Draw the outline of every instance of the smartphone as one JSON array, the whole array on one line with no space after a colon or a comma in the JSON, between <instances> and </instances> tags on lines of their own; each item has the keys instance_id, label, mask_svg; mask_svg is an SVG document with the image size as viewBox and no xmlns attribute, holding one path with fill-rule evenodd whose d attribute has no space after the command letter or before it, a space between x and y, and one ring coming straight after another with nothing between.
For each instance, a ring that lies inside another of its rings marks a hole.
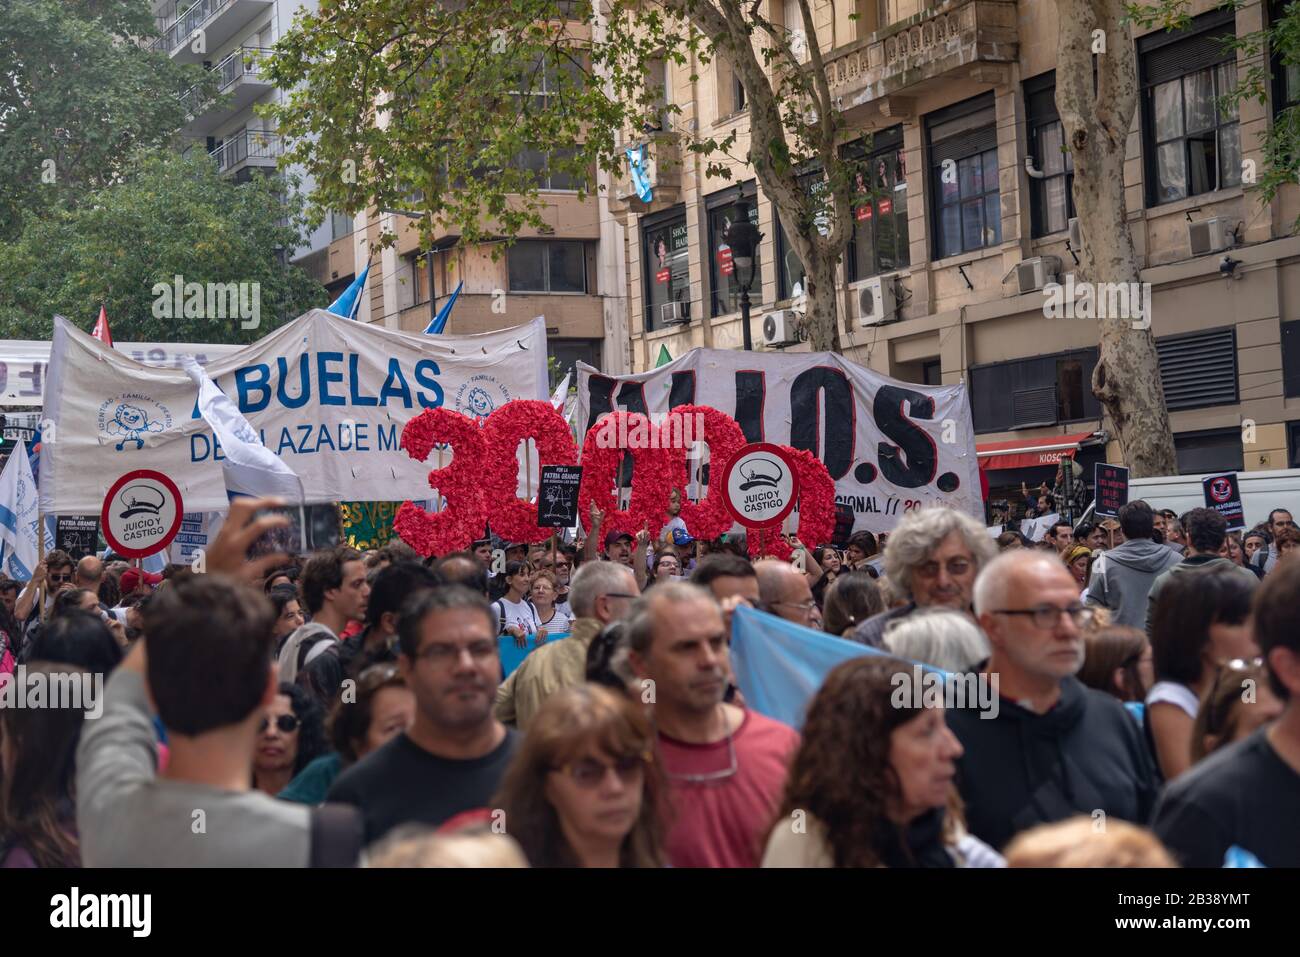
<instances>
[{"instance_id":1,"label":"smartphone","mask_svg":"<svg viewBox=\"0 0 1300 957\"><path fill-rule=\"evenodd\" d=\"M285 553L296 556L320 549L331 548L341 544L343 538L340 515L336 505L292 506L262 509L255 514L255 518L271 515L282 515L289 521L286 526L270 530L255 540L248 550L247 556L249 560L275 553Z\"/></svg>"}]
</instances>

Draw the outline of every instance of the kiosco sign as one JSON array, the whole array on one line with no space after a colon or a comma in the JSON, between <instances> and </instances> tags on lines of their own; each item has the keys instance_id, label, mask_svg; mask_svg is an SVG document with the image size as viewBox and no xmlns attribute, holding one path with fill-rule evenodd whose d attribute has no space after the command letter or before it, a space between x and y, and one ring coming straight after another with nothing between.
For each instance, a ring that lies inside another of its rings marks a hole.
<instances>
[{"instance_id":1,"label":"kiosco sign","mask_svg":"<svg viewBox=\"0 0 1300 957\"><path fill-rule=\"evenodd\" d=\"M126 473L113 483L104 501L101 514L101 525L106 541L115 552L127 558L143 558L165 549L179 532L184 512L181 495L175 483L163 473L143 469Z\"/></svg>"}]
</instances>

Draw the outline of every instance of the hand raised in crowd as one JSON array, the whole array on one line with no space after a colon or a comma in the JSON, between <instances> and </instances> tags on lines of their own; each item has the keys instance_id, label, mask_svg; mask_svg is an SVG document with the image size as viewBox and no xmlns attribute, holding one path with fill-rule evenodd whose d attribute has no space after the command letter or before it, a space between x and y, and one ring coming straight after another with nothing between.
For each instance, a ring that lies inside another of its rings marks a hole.
<instances>
[{"instance_id":1,"label":"hand raised in crowd","mask_svg":"<svg viewBox=\"0 0 1300 957\"><path fill-rule=\"evenodd\" d=\"M647 547L651 537L648 528L648 522L646 522L641 530L637 532L635 538L637 551L643 550Z\"/></svg>"},{"instance_id":2,"label":"hand raised in crowd","mask_svg":"<svg viewBox=\"0 0 1300 957\"><path fill-rule=\"evenodd\" d=\"M513 636L517 647L521 648L525 648L527 644L527 633L522 627L518 625L506 627L506 632Z\"/></svg>"},{"instance_id":3,"label":"hand raised in crowd","mask_svg":"<svg viewBox=\"0 0 1300 957\"><path fill-rule=\"evenodd\" d=\"M270 498L251 499L239 498L231 502L228 517L203 557L203 570L208 573L225 574L251 583L264 576L272 569L284 564L290 557L284 553L274 553L250 561L246 558L249 547L266 532L289 525L288 520L284 515L269 515L255 517L258 510L285 506L282 500Z\"/></svg>"},{"instance_id":4,"label":"hand raised in crowd","mask_svg":"<svg viewBox=\"0 0 1300 957\"><path fill-rule=\"evenodd\" d=\"M601 510L596 502L592 501L590 509L590 515L592 528L598 527L602 524L606 514Z\"/></svg>"}]
</instances>

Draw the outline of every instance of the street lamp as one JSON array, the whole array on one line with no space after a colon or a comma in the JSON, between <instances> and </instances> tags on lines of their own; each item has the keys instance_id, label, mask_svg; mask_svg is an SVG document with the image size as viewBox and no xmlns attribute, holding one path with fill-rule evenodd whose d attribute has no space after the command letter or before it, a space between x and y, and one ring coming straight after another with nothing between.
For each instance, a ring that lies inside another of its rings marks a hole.
<instances>
[{"instance_id":1,"label":"street lamp","mask_svg":"<svg viewBox=\"0 0 1300 957\"><path fill-rule=\"evenodd\" d=\"M755 252L764 235L750 221L751 208L749 202L743 199L735 205L736 219L725 230L723 238L731 250L732 259L741 291L740 301L744 350L752 351L752 341L750 323L750 304L749 291L755 275Z\"/></svg>"}]
</instances>

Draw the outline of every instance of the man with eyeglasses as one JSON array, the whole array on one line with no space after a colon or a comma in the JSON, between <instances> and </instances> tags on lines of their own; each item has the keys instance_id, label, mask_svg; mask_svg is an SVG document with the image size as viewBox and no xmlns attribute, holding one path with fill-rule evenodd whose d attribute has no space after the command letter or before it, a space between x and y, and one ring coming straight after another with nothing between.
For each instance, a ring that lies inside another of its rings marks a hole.
<instances>
[{"instance_id":1,"label":"man with eyeglasses","mask_svg":"<svg viewBox=\"0 0 1300 957\"><path fill-rule=\"evenodd\" d=\"M890 624L924 608L943 607L969 613L975 579L980 570L996 553L996 547L984 526L969 516L949 508L933 507L912 511L903 518L890 536L884 552L885 576L894 587L910 599L906 605L877 614L863 622L851 635L853 640L878 648L882 646L884 633Z\"/></svg>"},{"instance_id":2,"label":"man with eyeglasses","mask_svg":"<svg viewBox=\"0 0 1300 957\"><path fill-rule=\"evenodd\" d=\"M1113 624L1143 629L1146 624L1149 594L1158 576L1182 562L1180 553L1152 540L1156 514L1146 501L1135 500L1121 507L1118 514L1125 541L1120 545L1105 552L1104 560L1094 564L1083 599L1090 606L1107 608L1111 612Z\"/></svg>"},{"instance_id":3,"label":"man with eyeglasses","mask_svg":"<svg viewBox=\"0 0 1300 957\"><path fill-rule=\"evenodd\" d=\"M1155 811L1153 830L1185 867L1219 868L1227 864L1257 863L1270 868L1300 867L1300 738L1300 562L1286 562L1257 589L1253 602L1254 633L1267 667L1270 685L1284 704L1281 716L1244 738L1213 753L1167 786ZM1246 707L1256 707L1254 695L1246 699L1244 680L1242 696Z\"/></svg>"},{"instance_id":4,"label":"man with eyeglasses","mask_svg":"<svg viewBox=\"0 0 1300 957\"><path fill-rule=\"evenodd\" d=\"M820 629L822 620L820 610L813 598L807 576L789 563L775 559L763 559L754 564L759 587L760 608L793 623L815 629Z\"/></svg>"},{"instance_id":5,"label":"man with eyeglasses","mask_svg":"<svg viewBox=\"0 0 1300 957\"><path fill-rule=\"evenodd\" d=\"M520 665L497 689L494 709L498 720L522 730L526 729L546 699L560 689L585 683L588 648L605 626L627 617L640 591L632 571L623 565L605 561L585 562L575 576L571 590L572 606L576 615L566 639L545 643L529 654Z\"/></svg>"},{"instance_id":6,"label":"man with eyeglasses","mask_svg":"<svg viewBox=\"0 0 1300 957\"><path fill-rule=\"evenodd\" d=\"M398 625L399 671L416 697L416 718L409 728L341 774L328 791L328 800L359 807L364 819L365 841L368 845L402 824L415 823L436 827L465 811L488 808L518 742L518 735L493 717L492 705L501 668L496 638L497 623L486 600L463 586L449 585L417 591L403 607Z\"/></svg>"},{"instance_id":7,"label":"man with eyeglasses","mask_svg":"<svg viewBox=\"0 0 1300 957\"><path fill-rule=\"evenodd\" d=\"M1277 562L1279 556L1276 540L1280 532L1286 529L1295 530L1297 526L1290 511L1280 508L1275 508L1269 513L1267 526L1270 534L1270 543L1268 547L1258 549L1252 559L1252 563L1264 574L1268 573Z\"/></svg>"},{"instance_id":8,"label":"man with eyeglasses","mask_svg":"<svg viewBox=\"0 0 1300 957\"><path fill-rule=\"evenodd\" d=\"M763 840L778 809L790 758L799 743L799 734L789 727L750 710L724 702L730 668L727 637L720 608L709 592L694 583L670 582L651 589L637 605L627 627L629 661L641 683L641 700L653 705L661 760L668 781L673 824L667 838L667 853L674 867L757 867Z\"/></svg>"},{"instance_id":9,"label":"man with eyeglasses","mask_svg":"<svg viewBox=\"0 0 1300 957\"><path fill-rule=\"evenodd\" d=\"M1079 602L1076 582L1056 556L1035 550L1012 550L997 557L979 574L974 591L974 609L993 650L983 675L1000 696L996 711L981 711L978 705L948 710L948 721L966 751L958 761L958 783L971 833L1000 850L1019 832L1033 826L1079 815L1115 817L1141 824L1148 821L1156 791L1151 757L1137 725L1117 698L1085 687L1075 676L1085 659L1082 631L1093 612Z\"/></svg>"}]
</instances>

